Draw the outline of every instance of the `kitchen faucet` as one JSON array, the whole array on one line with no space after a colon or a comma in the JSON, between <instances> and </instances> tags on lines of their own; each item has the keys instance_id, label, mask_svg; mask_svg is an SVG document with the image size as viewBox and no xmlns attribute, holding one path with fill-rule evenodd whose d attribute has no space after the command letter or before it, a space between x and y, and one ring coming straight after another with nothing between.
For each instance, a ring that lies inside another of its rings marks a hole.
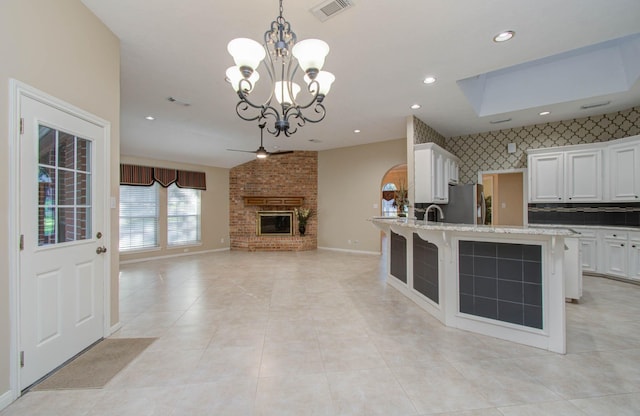
<instances>
[{"instance_id":1,"label":"kitchen faucet","mask_svg":"<svg viewBox=\"0 0 640 416\"><path fill-rule=\"evenodd\" d=\"M438 205L434 204L428 206L425 211L424 218L425 222L429 221L428 220L428 214L430 210L430 209L434 208L439 212L440 216L440 220L442 220L444 219L444 215L442 210ZM438 218L437 213L435 216L435 219L437 222Z\"/></svg>"}]
</instances>

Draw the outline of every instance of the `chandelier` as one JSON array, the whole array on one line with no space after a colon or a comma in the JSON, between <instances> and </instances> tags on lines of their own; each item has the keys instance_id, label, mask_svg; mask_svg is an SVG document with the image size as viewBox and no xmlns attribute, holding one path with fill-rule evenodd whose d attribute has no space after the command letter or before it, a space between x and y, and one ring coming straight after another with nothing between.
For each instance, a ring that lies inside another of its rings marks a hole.
<instances>
[{"instance_id":1,"label":"chandelier","mask_svg":"<svg viewBox=\"0 0 640 416\"><path fill-rule=\"evenodd\" d=\"M291 25L283 16L282 0L279 0L279 15L271 24L270 29L264 34L264 44L245 38L238 38L229 42L227 49L234 59L235 65L227 69L226 78L240 99L236 106L236 111L239 117L246 121L265 120L268 124L267 131L277 137L282 133L288 137L294 133L307 122L316 123L324 119L326 112L323 101L336 77L329 72L321 70L330 47L323 40L309 39L297 42L296 34L291 30ZM253 102L249 97L260 77L257 68L262 62L271 81L270 95L261 103ZM294 80L299 68L304 72L299 74L307 85L306 101L302 103L296 99L301 87Z\"/></svg>"}]
</instances>

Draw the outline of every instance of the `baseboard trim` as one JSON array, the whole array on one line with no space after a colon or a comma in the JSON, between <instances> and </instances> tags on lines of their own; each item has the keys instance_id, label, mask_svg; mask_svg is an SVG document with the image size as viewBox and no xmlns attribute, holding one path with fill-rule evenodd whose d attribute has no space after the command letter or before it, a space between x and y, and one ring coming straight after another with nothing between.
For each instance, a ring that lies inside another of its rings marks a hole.
<instances>
[{"instance_id":1,"label":"baseboard trim","mask_svg":"<svg viewBox=\"0 0 640 416\"><path fill-rule=\"evenodd\" d=\"M137 259L128 260L120 261L119 264L127 264L144 262L148 261L164 259L177 257L181 257L195 255L211 253L218 252L228 251L231 249L228 247L226 248L209 250L201 251L197 251L185 253L172 254L160 256L148 257Z\"/></svg>"},{"instance_id":2,"label":"baseboard trim","mask_svg":"<svg viewBox=\"0 0 640 416\"><path fill-rule=\"evenodd\" d=\"M122 328L122 324L123 323L119 322L110 327L110 330L109 335L111 335L115 333L117 331Z\"/></svg>"},{"instance_id":3,"label":"baseboard trim","mask_svg":"<svg viewBox=\"0 0 640 416\"><path fill-rule=\"evenodd\" d=\"M4 394L0 395L0 411L9 406L14 400L14 395L12 390L7 390Z\"/></svg>"},{"instance_id":4,"label":"baseboard trim","mask_svg":"<svg viewBox=\"0 0 640 416\"><path fill-rule=\"evenodd\" d=\"M335 251L340 252L350 253L357 254L376 255L378 256L382 254L381 252L368 251L360 250L356 250L344 249L328 247L318 247L319 250Z\"/></svg>"}]
</instances>

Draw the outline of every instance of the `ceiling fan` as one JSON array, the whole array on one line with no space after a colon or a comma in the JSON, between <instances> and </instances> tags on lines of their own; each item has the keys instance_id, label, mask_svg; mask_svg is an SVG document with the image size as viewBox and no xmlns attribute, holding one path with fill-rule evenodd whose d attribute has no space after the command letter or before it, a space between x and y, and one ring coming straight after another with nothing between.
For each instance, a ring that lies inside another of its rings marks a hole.
<instances>
[{"instance_id":1,"label":"ceiling fan","mask_svg":"<svg viewBox=\"0 0 640 416\"><path fill-rule=\"evenodd\" d=\"M260 136L260 147L256 151L252 151L233 149L226 149L229 151L245 152L250 153L255 153L257 158L262 159L266 158L272 155L281 155L291 153L294 151L288 151L268 152L263 146L263 131L266 125L266 121L265 123L259 124L260 130L261 131Z\"/></svg>"}]
</instances>

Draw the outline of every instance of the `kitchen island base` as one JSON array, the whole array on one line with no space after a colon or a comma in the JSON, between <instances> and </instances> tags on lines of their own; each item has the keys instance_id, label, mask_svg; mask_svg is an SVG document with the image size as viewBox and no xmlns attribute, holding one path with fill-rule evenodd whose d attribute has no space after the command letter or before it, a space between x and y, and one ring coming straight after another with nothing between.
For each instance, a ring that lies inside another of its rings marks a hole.
<instances>
[{"instance_id":1,"label":"kitchen island base","mask_svg":"<svg viewBox=\"0 0 640 416\"><path fill-rule=\"evenodd\" d=\"M500 228L433 223L423 221L378 219L373 218L372 223L385 232L390 261L387 265L387 282L445 325L559 353L566 353L565 318L565 280L574 281L582 278L564 264L578 263L577 252L565 249L574 243L575 235L571 230L528 228Z\"/></svg>"}]
</instances>

